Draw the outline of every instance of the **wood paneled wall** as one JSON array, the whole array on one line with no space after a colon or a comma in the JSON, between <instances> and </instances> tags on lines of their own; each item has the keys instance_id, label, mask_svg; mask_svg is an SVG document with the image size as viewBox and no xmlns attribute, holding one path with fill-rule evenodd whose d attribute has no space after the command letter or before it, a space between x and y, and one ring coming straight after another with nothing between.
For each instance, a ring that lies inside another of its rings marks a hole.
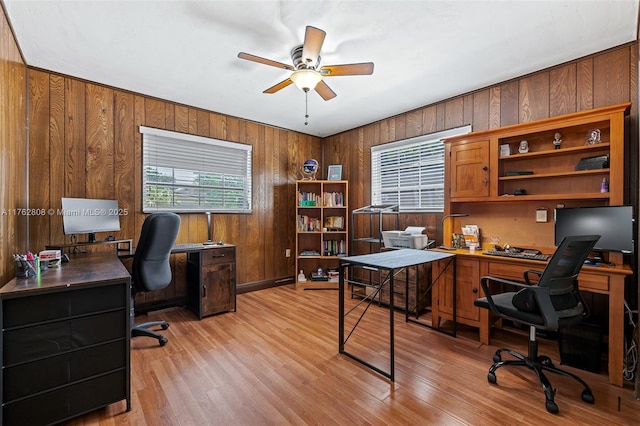
<instances>
[{"instance_id":1,"label":"wood paneled wall","mask_svg":"<svg viewBox=\"0 0 640 426\"><path fill-rule=\"evenodd\" d=\"M299 176L300 165L308 158L322 158L321 171L329 164L343 164L343 178L350 180L350 205L355 208L370 204L370 147L471 123L474 130L488 129L628 101L634 102L629 123L627 200L637 206L637 47L634 43L404 113L320 140L310 136L105 86L44 70L26 69L3 12L0 24L0 83L11 90L1 92L0 119L2 137L1 168L3 207L59 208L62 196L117 198L121 206L129 209L130 214L122 218L122 230L117 237L137 239L144 216L141 212L141 137L137 126L142 125L252 144L254 151L254 213L250 215L222 214L213 216L214 238L238 245L238 285L257 285L285 280L295 274L293 258L284 258L285 248L294 249L294 182ZM62 218L56 215L31 216L28 228L23 217L4 217L1 223L0 275L5 283L14 272L9 256L13 251L38 250L66 239L62 232ZM206 240L206 217L202 215L182 215L183 223L178 242ZM440 215L402 214L401 228L411 225L426 226L430 237L440 239ZM29 161L26 167L26 102L27 90L29 99ZM179 296L183 291L184 277L178 276L174 288L166 292ZM184 259L176 255L175 261L179 271Z\"/></svg>"},{"instance_id":2,"label":"wood paneled wall","mask_svg":"<svg viewBox=\"0 0 640 426\"><path fill-rule=\"evenodd\" d=\"M324 139L324 163L329 164L343 164L343 178L350 180L350 196L349 205L355 208L371 204L370 150L372 146L471 124L473 131L491 129L629 101L633 103L627 130L627 187L625 191L625 201L637 206L638 190L638 164L637 47L637 42L561 65L411 111L329 137ZM469 209L470 217L461 219L462 224L476 223L493 235L517 235L521 238L536 238L530 231L521 228L522 221L489 221L478 223L482 206L470 205ZM401 228L411 225L426 226L429 236L441 241L441 215L425 214L402 214L401 219ZM528 209L524 214L530 214Z\"/></svg>"},{"instance_id":3,"label":"wood paneled wall","mask_svg":"<svg viewBox=\"0 0 640 426\"><path fill-rule=\"evenodd\" d=\"M120 207L128 209L129 214L121 218L121 230L115 237L137 239L145 216L141 212L141 125L253 145L253 214L212 214L213 238L237 245L237 280L239 285L274 282L293 276L294 259L284 257L287 247L294 251L295 219L294 181L299 178L300 165L308 158L321 158L321 142L318 138L120 90L37 69L29 69L30 110L29 182L31 208L61 209L61 197L116 198ZM46 245L66 241L62 229L62 215L31 216L29 246L34 250L40 250ZM178 243L201 242L207 240L207 223L205 214L183 214ZM184 295L184 256L174 256L177 270L175 286L157 295L158 299Z\"/></svg>"},{"instance_id":4,"label":"wood paneled wall","mask_svg":"<svg viewBox=\"0 0 640 426\"><path fill-rule=\"evenodd\" d=\"M27 145L26 132L27 123L26 108L26 76L27 70L2 7L0 15L0 204L0 284L4 284L13 277L15 270L12 257L12 253L24 253L26 249L26 217L23 209L27 207L26 166Z\"/></svg>"}]
</instances>

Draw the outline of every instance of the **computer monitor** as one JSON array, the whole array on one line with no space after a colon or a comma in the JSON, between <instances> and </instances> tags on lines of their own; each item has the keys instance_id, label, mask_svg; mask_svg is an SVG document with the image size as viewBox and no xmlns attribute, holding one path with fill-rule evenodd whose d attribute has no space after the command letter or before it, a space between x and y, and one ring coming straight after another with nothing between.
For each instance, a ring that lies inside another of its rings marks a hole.
<instances>
[{"instance_id":1,"label":"computer monitor","mask_svg":"<svg viewBox=\"0 0 640 426\"><path fill-rule=\"evenodd\" d=\"M633 216L633 210L631 206L606 206L602 207L563 208L555 210L555 245L558 246L564 237L570 235L601 235L594 248L595 251L603 251L627 253L632 253L634 249Z\"/></svg>"},{"instance_id":2,"label":"computer monitor","mask_svg":"<svg viewBox=\"0 0 640 426\"><path fill-rule=\"evenodd\" d=\"M88 234L88 242L95 242L95 232L111 232L120 230L119 212L117 200L77 198L62 198L63 226L64 234Z\"/></svg>"}]
</instances>

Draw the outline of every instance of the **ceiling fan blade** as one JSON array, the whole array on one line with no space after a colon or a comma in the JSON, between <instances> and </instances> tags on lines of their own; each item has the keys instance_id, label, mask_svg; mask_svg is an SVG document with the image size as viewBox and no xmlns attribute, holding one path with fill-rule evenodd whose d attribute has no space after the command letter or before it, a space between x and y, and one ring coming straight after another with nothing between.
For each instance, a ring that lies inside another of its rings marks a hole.
<instances>
[{"instance_id":1,"label":"ceiling fan blade","mask_svg":"<svg viewBox=\"0 0 640 426\"><path fill-rule=\"evenodd\" d=\"M289 78L286 79L267 89L262 93L271 94L275 93L278 91L288 86L294 82Z\"/></svg>"},{"instance_id":2,"label":"ceiling fan blade","mask_svg":"<svg viewBox=\"0 0 640 426\"><path fill-rule=\"evenodd\" d=\"M326 34L326 32L320 29L311 26L307 26L306 29L304 42L303 47L302 58L305 63L306 64L310 63L314 64L318 59Z\"/></svg>"},{"instance_id":3,"label":"ceiling fan blade","mask_svg":"<svg viewBox=\"0 0 640 426\"><path fill-rule=\"evenodd\" d=\"M371 61L366 63L347 64L339 65L334 65L322 66L319 71L325 77L337 76L358 75L370 75L373 73L374 65Z\"/></svg>"},{"instance_id":4,"label":"ceiling fan blade","mask_svg":"<svg viewBox=\"0 0 640 426\"><path fill-rule=\"evenodd\" d=\"M323 81L322 80L316 85L315 89L318 94L326 101L332 99L337 96L335 92Z\"/></svg>"},{"instance_id":5,"label":"ceiling fan blade","mask_svg":"<svg viewBox=\"0 0 640 426\"><path fill-rule=\"evenodd\" d=\"M293 66L289 65L279 62L267 59L247 53L241 52L238 55L239 58L259 63L267 65L276 67L281 69L294 70Z\"/></svg>"}]
</instances>

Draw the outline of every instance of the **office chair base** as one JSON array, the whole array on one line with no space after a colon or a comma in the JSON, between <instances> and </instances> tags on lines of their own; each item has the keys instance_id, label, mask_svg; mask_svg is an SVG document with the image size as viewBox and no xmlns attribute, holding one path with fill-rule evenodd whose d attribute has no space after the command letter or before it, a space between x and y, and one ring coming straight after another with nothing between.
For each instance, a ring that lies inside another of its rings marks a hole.
<instances>
[{"instance_id":1,"label":"office chair base","mask_svg":"<svg viewBox=\"0 0 640 426\"><path fill-rule=\"evenodd\" d=\"M550 382L543 371L548 371L574 379L584 387L580 398L587 403L594 404L595 400L592 391L585 381L576 375L567 371L557 368L548 356L527 357L510 349L503 348L497 350L493 357L494 364L490 367L487 378L488 382L493 384L497 384L496 370L504 366L524 366L534 371L540 380L545 396L545 406L548 412L555 414L559 413L559 409L554 400L556 390L552 387ZM505 352L514 357L516 360L502 360L502 352Z\"/></svg>"},{"instance_id":2,"label":"office chair base","mask_svg":"<svg viewBox=\"0 0 640 426\"><path fill-rule=\"evenodd\" d=\"M150 329L154 327L161 327L163 331L169 328L169 324L165 321L153 321L135 325L131 328L131 337L145 336L155 338L159 341L160 346L164 346L169 341L166 337L159 333Z\"/></svg>"}]
</instances>

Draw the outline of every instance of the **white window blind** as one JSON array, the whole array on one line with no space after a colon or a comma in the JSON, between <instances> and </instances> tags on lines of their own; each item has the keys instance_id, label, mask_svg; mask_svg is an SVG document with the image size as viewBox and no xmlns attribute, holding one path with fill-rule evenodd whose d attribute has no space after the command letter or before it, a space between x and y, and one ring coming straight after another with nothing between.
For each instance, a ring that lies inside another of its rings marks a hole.
<instances>
[{"instance_id":1,"label":"white window blind","mask_svg":"<svg viewBox=\"0 0 640 426\"><path fill-rule=\"evenodd\" d=\"M238 143L140 126L140 131L143 135L142 165L143 169L143 212L164 211L191 212L251 213L252 208L252 146Z\"/></svg>"},{"instance_id":2,"label":"white window blind","mask_svg":"<svg viewBox=\"0 0 640 426\"><path fill-rule=\"evenodd\" d=\"M371 148L372 198L373 205L390 204L397 204L400 211L439 212L444 212L444 146L442 139L471 132L471 125L461 127L404 140L375 146Z\"/></svg>"}]
</instances>

